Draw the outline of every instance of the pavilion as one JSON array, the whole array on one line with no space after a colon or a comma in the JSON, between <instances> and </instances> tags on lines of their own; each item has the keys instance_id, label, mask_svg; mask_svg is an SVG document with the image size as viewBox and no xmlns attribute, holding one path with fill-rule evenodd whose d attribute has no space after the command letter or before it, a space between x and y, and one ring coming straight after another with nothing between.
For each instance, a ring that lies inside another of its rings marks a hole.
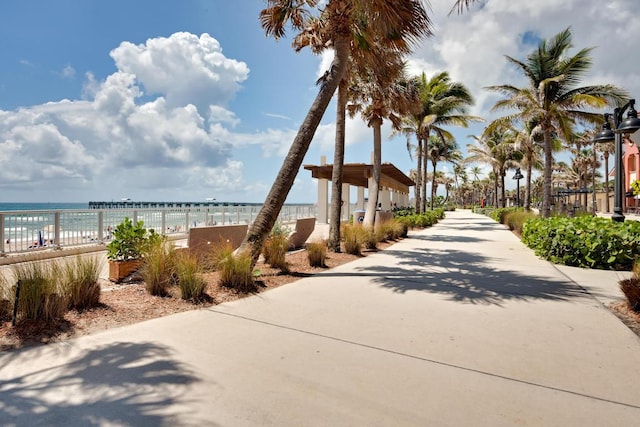
<instances>
[{"instance_id":1,"label":"pavilion","mask_svg":"<svg viewBox=\"0 0 640 427\"><path fill-rule=\"evenodd\" d=\"M343 220L348 220L354 210L362 210L366 209L365 196L365 190L373 179L373 165L361 163L349 163L343 165L342 190L343 207L341 216ZM408 207L410 203L409 196L410 187L416 185L413 181L391 163L382 163L381 168L381 174L378 201L382 211L391 211L394 206L401 207ZM326 165L326 156L321 156L321 165L304 165L304 169L311 171L312 177L318 179L317 221L323 223L329 223L329 183L332 178L333 165ZM356 188L357 200L354 206L350 202L350 191L352 186Z\"/></svg>"}]
</instances>

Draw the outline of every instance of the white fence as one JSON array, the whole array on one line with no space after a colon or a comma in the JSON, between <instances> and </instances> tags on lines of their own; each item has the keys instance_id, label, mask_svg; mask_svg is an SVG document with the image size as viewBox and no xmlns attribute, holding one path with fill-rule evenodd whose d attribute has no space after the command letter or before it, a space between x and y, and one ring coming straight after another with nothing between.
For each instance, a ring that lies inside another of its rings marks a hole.
<instances>
[{"instance_id":1,"label":"white fence","mask_svg":"<svg viewBox=\"0 0 640 427\"><path fill-rule=\"evenodd\" d=\"M112 230L127 217L136 221L143 220L145 228L152 229L161 234L168 235L186 234L190 228L209 225L251 224L262 206L221 206L182 208L94 209L78 210L0 211L0 256L8 254L67 247L98 245L108 243L112 236ZM316 217L316 208L312 205L284 205L279 215L278 222L287 222L306 217Z\"/></svg>"}]
</instances>

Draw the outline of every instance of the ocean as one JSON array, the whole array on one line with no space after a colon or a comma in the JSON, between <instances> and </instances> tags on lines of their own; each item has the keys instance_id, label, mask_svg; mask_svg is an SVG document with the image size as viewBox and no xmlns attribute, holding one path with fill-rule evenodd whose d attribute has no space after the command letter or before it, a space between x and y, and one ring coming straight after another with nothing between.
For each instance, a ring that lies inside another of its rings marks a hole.
<instances>
[{"instance_id":1,"label":"ocean","mask_svg":"<svg viewBox=\"0 0 640 427\"><path fill-rule=\"evenodd\" d=\"M66 203L58 202L36 203L19 202L9 203L0 202L0 212L7 211L41 210L65 210L88 209L88 203Z\"/></svg>"}]
</instances>

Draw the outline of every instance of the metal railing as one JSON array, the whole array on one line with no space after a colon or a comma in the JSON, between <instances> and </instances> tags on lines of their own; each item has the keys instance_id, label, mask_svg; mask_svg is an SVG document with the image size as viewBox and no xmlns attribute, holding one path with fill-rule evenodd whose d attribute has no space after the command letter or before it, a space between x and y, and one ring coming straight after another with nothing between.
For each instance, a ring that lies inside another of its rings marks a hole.
<instances>
[{"instance_id":1,"label":"metal railing","mask_svg":"<svg viewBox=\"0 0 640 427\"><path fill-rule=\"evenodd\" d=\"M101 245L109 242L112 237L112 231L127 217L137 221L142 220L146 228L168 236L186 234L191 227L238 224L252 224L261 207L256 205L220 206L210 207L178 208L107 209L68 210L8 211L0 211L0 256L41 250L60 249L66 247ZM279 215L278 222L284 223L307 217L316 217L316 207L312 205L284 205Z\"/></svg>"}]
</instances>

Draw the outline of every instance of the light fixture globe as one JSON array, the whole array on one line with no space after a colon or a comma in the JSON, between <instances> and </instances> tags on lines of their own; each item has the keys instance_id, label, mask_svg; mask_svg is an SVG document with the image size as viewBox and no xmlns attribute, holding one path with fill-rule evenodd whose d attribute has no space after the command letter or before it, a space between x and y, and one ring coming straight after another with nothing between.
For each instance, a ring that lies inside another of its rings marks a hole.
<instances>
[{"instance_id":1,"label":"light fixture globe","mask_svg":"<svg viewBox=\"0 0 640 427\"><path fill-rule=\"evenodd\" d=\"M591 142L598 143L604 143L613 142L615 139L615 134L611 128L611 125L609 121L610 114L605 112L604 117L604 123L601 131L595 134Z\"/></svg>"},{"instance_id":2,"label":"light fixture globe","mask_svg":"<svg viewBox=\"0 0 640 427\"><path fill-rule=\"evenodd\" d=\"M618 125L614 133L630 134L635 133L640 127L640 119L638 118L638 114L634 107L635 100L630 100L629 105L629 110L627 114L627 118Z\"/></svg>"}]
</instances>

